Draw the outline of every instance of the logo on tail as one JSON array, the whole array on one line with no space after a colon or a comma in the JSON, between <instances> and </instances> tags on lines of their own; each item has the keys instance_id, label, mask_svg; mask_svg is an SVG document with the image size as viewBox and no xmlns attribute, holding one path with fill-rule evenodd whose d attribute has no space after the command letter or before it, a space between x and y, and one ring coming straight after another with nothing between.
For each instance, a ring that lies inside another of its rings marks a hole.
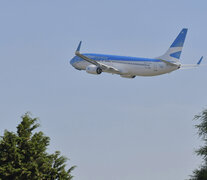
<instances>
[{"instance_id":1,"label":"logo on tail","mask_svg":"<svg viewBox=\"0 0 207 180\"><path fill-rule=\"evenodd\" d=\"M185 28L181 30L181 31L170 47L165 54L157 58L159 59L172 62L179 62L179 61L181 54L184 43L187 33L187 29Z\"/></svg>"}]
</instances>

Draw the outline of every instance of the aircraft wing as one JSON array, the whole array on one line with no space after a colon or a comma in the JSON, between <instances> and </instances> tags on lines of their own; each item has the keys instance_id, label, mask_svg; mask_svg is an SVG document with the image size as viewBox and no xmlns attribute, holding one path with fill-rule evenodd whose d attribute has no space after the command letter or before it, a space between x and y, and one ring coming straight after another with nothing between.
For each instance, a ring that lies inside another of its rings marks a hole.
<instances>
[{"instance_id":1,"label":"aircraft wing","mask_svg":"<svg viewBox=\"0 0 207 180\"><path fill-rule=\"evenodd\" d=\"M101 68L101 69L111 73L120 74L122 74L119 70L111 66L106 65L97 61L87 57L88 56L85 56L78 51L80 51L81 43L82 43L81 40L75 53L75 55L76 55L88 62L97 66Z\"/></svg>"}]
</instances>

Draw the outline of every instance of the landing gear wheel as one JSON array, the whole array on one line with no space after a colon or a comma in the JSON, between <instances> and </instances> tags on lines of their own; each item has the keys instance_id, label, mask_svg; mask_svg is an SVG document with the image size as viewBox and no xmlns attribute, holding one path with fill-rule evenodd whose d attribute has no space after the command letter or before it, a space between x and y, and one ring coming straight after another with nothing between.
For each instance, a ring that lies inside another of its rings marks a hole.
<instances>
[{"instance_id":1,"label":"landing gear wheel","mask_svg":"<svg viewBox=\"0 0 207 180\"><path fill-rule=\"evenodd\" d=\"M99 66L96 70L97 74L101 74L102 72L102 70Z\"/></svg>"}]
</instances>

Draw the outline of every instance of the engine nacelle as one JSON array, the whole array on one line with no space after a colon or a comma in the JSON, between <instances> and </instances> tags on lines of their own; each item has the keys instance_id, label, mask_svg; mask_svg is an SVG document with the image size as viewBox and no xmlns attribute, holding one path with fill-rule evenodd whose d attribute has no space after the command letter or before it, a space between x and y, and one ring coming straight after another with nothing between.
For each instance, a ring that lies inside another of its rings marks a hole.
<instances>
[{"instance_id":1,"label":"engine nacelle","mask_svg":"<svg viewBox=\"0 0 207 180\"><path fill-rule=\"evenodd\" d=\"M92 74L96 74L97 75L102 73L102 69L101 68L94 65L90 65L86 67L86 72Z\"/></svg>"}]
</instances>

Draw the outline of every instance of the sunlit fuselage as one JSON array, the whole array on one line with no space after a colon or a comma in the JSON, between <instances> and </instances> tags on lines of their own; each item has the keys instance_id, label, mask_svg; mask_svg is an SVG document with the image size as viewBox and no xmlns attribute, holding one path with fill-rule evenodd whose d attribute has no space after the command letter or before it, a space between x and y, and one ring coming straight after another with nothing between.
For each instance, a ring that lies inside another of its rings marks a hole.
<instances>
[{"instance_id":1,"label":"sunlit fuselage","mask_svg":"<svg viewBox=\"0 0 207 180\"><path fill-rule=\"evenodd\" d=\"M121 71L122 75L129 76L154 76L172 72L172 71L176 70L180 67L178 66L172 66L167 64L163 62L158 59L152 59L135 57L121 56L112 55L98 54L82 54L84 55L91 59L93 59L98 62L105 64L109 66L113 66ZM74 57L73 57L71 61L70 60L71 65L77 69L82 70L86 70L86 69L88 65L89 67L90 63L77 56L76 56Z\"/></svg>"}]
</instances>

